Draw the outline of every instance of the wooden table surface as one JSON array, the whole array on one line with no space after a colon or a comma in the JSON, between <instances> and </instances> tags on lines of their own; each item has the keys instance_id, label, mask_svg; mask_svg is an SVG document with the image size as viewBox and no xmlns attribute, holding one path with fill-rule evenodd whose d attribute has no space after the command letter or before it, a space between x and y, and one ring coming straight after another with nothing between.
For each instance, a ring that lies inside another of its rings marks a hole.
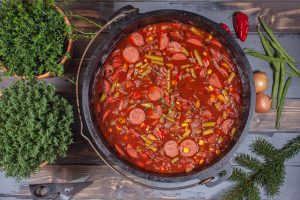
<instances>
[{"instance_id":1,"label":"wooden table surface","mask_svg":"<svg viewBox=\"0 0 300 200\"><path fill-rule=\"evenodd\" d=\"M77 194L74 199L162 199L217 199L227 189L232 185L229 181L212 188L203 186L177 191L160 191L143 188L123 179L104 164L85 140L79 135L77 116L73 128L74 141L69 150L66 158L59 158L55 164L47 166L29 179L18 182L11 178L5 178L4 174L0 172L0 199L30 199L30 194L28 188L28 183L55 182L63 182L91 174L91 179L94 183ZM63 8L77 14L88 17L100 23L104 23L113 12L125 5L132 5L138 8L143 12L160 9L179 9L194 12L216 21L225 23L232 27L231 17L233 12L241 10L249 15L250 31L247 41L243 43L237 40L241 46L263 50L255 29L257 22L257 16L264 16L268 23L271 24L283 46L300 62L300 1L249 1L237 2L225 1L221 2L187 1L158 0L154 1L114 1L106 0L100 1L92 0L74 1L70 4ZM274 125L276 112L272 111L266 114L256 114L252 123L250 133L237 152L249 152L249 146L258 136L266 139L278 147L282 146L287 140L300 135L300 79L294 79L287 95L287 100L283 112L280 130L275 130ZM57 92L68 99L75 107L75 87L68 79L74 79L80 57L89 40L81 40L74 43L74 53L70 67L66 72L66 77L46 79L57 86ZM279 194L275 199L293 200L300 199L300 155L286 162L286 178ZM248 56L253 71L258 70L266 71L272 79L272 73L268 64ZM95 30L92 26L72 18L71 23L83 30ZM6 87L14 78L4 78L0 87ZM262 199L267 199L264 193ZM270 88L266 93L271 93ZM88 57L84 63L88 63Z\"/></svg>"}]
</instances>

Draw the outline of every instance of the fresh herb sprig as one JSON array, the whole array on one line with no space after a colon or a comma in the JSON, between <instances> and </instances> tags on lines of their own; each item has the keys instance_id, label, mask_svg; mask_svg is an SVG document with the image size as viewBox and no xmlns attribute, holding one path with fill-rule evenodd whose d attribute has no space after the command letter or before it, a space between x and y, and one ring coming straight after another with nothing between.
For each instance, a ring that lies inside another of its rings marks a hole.
<instances>
[{"instance_id":1,"label":"fresh herb sprig","mask_svg":"<svg viewBox=\"0 0 300 200\"><path fill-rule=\"evenodd\" d=\"M0 5L0 60L7 70L5 75L15 75L24 76L30 78L49 72L55 75L62 75L64 71L63 65L59 63L66 53L65 49L72 29L65 23L64 18L54 7L54 0L33 0L29 1L15 0L5 0Z\"/></svg>"},{"instance_id":2,"label":"fresh herb sprig","mask_svg":"<svg viewBox=\"0 0 300 200\"><path fill-rule=\"evenodd\" d=\"M222 198L224 200L244 200L242 199L260 200L260 188L263 188L269 197L273 197L278 194L279 190L283 183L285 178L285 167L284 162L298 154L300 150L300 135L287 143L284 147L280 149L276 149L272 144L267 141L263 139L259 139L252 144L251 150L256 156L251 156L247 154L240 154L235 157L235 163L241 166L234 169L233 173L229 180L235 182L235 186L229 191L224 194Z\"/></svg>"},{"instance_id":3,"label":"fresh herb sprig","mask_svg":"<svg viewBox=\"0 0 300 200\"><path fill-rule=\"evenodd\" d=\"M259 58L266 61L271 64L273 71L274 75L274 79L272 89L272 108L277 110L276 121L275 126L278 130L280 127L280 120L286 95L292 80L292 78L300 78L300 69L295 66L297 63L293 57L283 48L269 26L260 18L259 19L260 25L257 30L266 54L266 55L255 50L247 48L243 51L248 55ZM267 34L263 34L260 29L261 26ZM286 79L285 74L289 77Z\"/></svg>"},{"instance_id":4,"label":"fresh herb sprig","mask_svg":"<svg viewBox=\"0 0 300 200\"><path fill-rule=\"evenodd\" d=\"M66 100L55 93L55 87L52 85L47 85L42 82L33 82L19 81L1 91L0 104L0 171L4 171L7 176L12 176L19 180L28 176L38 170L41 164L45 162L52 163L60 156L65 156L68 148L72 140L71 125L74 117L71 105Z\"/></svg>"}]
</instances>

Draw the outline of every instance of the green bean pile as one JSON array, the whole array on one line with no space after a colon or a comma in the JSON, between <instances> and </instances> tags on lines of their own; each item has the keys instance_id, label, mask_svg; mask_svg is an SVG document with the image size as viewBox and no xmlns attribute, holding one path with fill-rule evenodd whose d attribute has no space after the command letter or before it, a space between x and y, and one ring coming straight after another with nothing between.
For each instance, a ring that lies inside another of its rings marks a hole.
<instances>
[{"instance_id":1,"label":"green bean pile","mask_svg":"<svg viewBox=\"0 0 300 200\"><path fill-rule=\"evenodd\" d=\"M247 48L243 50L247 54L261 59L266 61L271 64L274 74L274 79L272 89L272 108L277 110L276 123L275 127L279 130L280 124L280 120L285 99L288 89L291 83L292 77L300 78L300 70L295 66L296 62L294 58L290 55L287 52L281 45L274 34L269 26L260 18L259 19L260 24L257 26L258 33L265 51L266 55L259 52L255 50ZM261 26L266 33L265 35L260 31ZM285 82L285 76L287 73L288 77Z\"/></svg>"}]
</instances>

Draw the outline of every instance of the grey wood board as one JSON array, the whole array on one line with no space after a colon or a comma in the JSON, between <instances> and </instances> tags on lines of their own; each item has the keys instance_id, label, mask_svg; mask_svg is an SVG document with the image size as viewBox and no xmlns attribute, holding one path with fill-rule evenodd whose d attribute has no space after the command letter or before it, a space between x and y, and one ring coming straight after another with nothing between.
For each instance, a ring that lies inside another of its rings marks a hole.
<instances>
[{"instance_id":1,"label":"grey wood board","mask_svg":"<svg viewBox=\"0 0 300 200\"><path fill-rule=\"evenodd\" d=\"M69 181L76 178L87 175L91 175L91 180L95 181L95 183L77 195L74 199L89 199L93 198L110 199L126 199L130 198L134 199L138 199L145 195L145 199L161 198L172 199L197 199L201 197L203 199L215 199L217 195L221 193L232 185L231 183L227 182L212 188L201 186L185 190L169 192L147 189L134 185L117 175L106 166L104 165L79 165L49 165L40 172L30 178L30 180L23 180L19 183L15 182L15 180L11 178L4 178L4 174L0 172L0 178L2 187L0 187L0 200L4 197L12 197L29 198L28 183L57 182ZM285 183L281 189L280 194L276 199L295 199L296 196L300 195L300 191L298 187L300 183L300 179L297 178L300 176L300 156L298 155L285 163L287 175ZM259 134L252 134L248 135L245 141L239 148L238 153L250 153L249 145L259 137L264 138L278 148L282 147L286 142L300 134L300 132L297 134L293 133Z\"/></svg>"},{"instance_id":2,"label":"grey wood board","mask_svg":"<svg viewBox=\"0 0 300 200\"><path fill-rule=\"evenodd\" d=\"M254 32L257 21L256 16L264 16L266 20L272 22L272 27L279 31L294 31L298 32L300 28L299 19L300 19L300 15L297 11L300 7L299 1L287 1L283 2L267 1L248 1L244 2L234 1L218 1L212 2L208 1L135 1L104 1L84 2L75 2L65 7L79 14L85 14L99 20L97 13L102 16L100 17L106 16L106 18L114 11L126 5L131 5L140 9L140 12L145 12L162 9L178 9L193 12L207 17L219 23L222 22L227 24L232 28L232 15L234 12L241 11L249 15L250 30Z\"/></svg>"}]
</instances>

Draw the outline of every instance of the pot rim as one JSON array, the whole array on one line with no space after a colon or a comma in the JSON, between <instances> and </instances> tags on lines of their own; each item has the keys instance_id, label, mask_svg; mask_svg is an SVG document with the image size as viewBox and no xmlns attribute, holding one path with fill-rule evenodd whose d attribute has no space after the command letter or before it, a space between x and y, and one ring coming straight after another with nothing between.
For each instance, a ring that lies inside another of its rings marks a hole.
<instances>
[{"instance_id":1,"label":"pot rim","mask_svg":"<svg viewBox=\"0 0 300 200\"><path fill-rule=\"evenodd\" d=\"M182 10L157 10L149 12L133 14L120 21L110 26L112 30L109 35L109 36L121 33L129 24L154 16L166 16L171 14L176 15L184 15L190 18L194 25L197 26L197 21L204 21L204 23L208 25L216 32L224 37L234 48L243 64L243 67L249 79L247 82L250 91L248 95L250 98L248 112L244 113L247 118L245 122L244 127L240 128L240 133L234 144L230 147L229 147L222 157L218 158L206 167L199 170L194 170L190 173L176 174L171 174L174 176L166 176L166 174L158 173L154 173L150 171L145 172L132 164L123 160L119 157L115 155L115 153L108 149L99 136L98 130L95 126L93 119L93 110L90 109L91 81L93 85L96 77L92 74L92 70L97 63L101 49L107 40L103 40L95 51L89 63L83 79L81 103L81 107L83 108L83 117L88 128L89 132L89 137L92 145L99 155L109 165L117 165L119 170L123 170L137 176L137 177L157 182L177 182L188 181L201 178L213 176L220 172L225 165L228 164L229 160L236 151L240 144L245 138L250 126L253 116L255 101L255 94L252 71L250 65L246 56L236 41L222 29L218 25L217 23L198 14ZM96 138L92 135L98 134ZM145 23L145 26L152 23Z\"/></svg>"}]
</instances>

